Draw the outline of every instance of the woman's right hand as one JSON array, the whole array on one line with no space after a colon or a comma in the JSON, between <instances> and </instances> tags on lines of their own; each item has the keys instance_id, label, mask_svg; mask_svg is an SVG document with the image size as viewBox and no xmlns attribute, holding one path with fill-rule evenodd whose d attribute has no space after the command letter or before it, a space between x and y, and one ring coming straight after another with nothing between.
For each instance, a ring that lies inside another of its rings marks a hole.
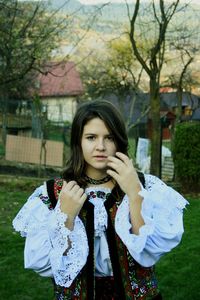
<instances>
[{"instance_id":1,"label":"woman's right hand","mask_svg":"<svg viewBox=\"0 0 200 300\"><path fill-rule=\"evenodd\" d=\"M79 213L83 205L87 198L87 196L84 191L84 189L79 186L75 181L68 181L70 182L63 181L63 185L60 194L59 199L60 197L60 207L62 212L66 214L67 214L68 217L66 226L70 229L74 228L73 227L73 223L75 218Z\"/></svg>"}]
</instances>

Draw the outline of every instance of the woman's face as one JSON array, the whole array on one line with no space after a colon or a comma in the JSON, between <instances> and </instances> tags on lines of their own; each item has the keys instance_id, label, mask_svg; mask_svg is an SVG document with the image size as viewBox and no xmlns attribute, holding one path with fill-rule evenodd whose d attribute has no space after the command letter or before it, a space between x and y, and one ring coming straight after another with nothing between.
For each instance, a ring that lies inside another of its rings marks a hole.
<instances>
[{"instance_id":1,"label":"woman's face","mask_svg":"<svg viewBox=\"0 0 200 300\"><path fill-rule=\"evenodd\" d=\"M109 131L104 122L99 118L95 118L91 120L84 126L83 131L81 142L82 151L86 166L86 174L91 177L96 179L100 178L106 174L107 164L107 156L114 156L117 150L115 144L113 135Z\"/></svg>"}]
</instances>

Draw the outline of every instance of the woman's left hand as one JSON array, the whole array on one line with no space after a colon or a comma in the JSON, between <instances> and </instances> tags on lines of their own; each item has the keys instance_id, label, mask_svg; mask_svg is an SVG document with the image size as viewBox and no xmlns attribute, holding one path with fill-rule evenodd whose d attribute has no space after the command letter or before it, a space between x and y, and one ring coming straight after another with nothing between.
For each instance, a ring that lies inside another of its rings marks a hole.
<instances>
[{"instance_id":1,"label":"woman's left hand","mask_svg":"<svg viewBox=\"0 0 200 300\"><path fill-rule=\"evenodd\" d=\"M114 178L119 185L123 192L129 196L131 196L140 190L140 182L136 171L130 158L124 154L120 152L116 152L116 156L109 156L108 159L108 164L107 164L111 169L107 169L107 174Z\"/></svg>"}]
</instances>

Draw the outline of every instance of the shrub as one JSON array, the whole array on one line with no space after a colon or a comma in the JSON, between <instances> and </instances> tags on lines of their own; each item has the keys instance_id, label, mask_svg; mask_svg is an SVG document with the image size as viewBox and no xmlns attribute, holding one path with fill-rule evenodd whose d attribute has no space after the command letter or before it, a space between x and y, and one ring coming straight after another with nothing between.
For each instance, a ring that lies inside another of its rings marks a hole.
<instances>
[{"instance_id":1,"label":"shrub","mask_svg":"<svg viewBox=\"0 0 200 300\"><path fill-rule=\"evenodd\" d=\"M200 190L200 122L184 122L176 125L173 142L173 147L172 147L174 162L176 179L182 184L185 185L187 182L187 186L190 186L191 190L194 189Z\"/></svg>"}]
</instances>

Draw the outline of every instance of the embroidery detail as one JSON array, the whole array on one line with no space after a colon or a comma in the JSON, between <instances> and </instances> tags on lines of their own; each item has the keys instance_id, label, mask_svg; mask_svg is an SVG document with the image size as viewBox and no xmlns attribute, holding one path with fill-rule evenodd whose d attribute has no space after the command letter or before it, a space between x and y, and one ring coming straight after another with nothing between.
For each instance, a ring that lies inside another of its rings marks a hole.
<instances>
[{"instance_id":1,"label":"embroidery detail","mask_svg":"<svg viewBox=\"0 0 200 300\"><path fill-rule=\"evenodd\" d=\"M122 274L123 284L125 289L126 295L126 300L135 300L150 299L158 293L157 284L153 268L144 268L139 265L135 261L131 256L128 251L126 247L116 233L116 237L118 248L118 253L120 265L124 267L121 268ZM60 287L62 286L55 285L55 290L56 300L81 300L79 299L86 300L87 298L87 288L85 268L84 267L80 273L75 279L72 285L68 288ZM94 190L88 192L88 200L95 206L96 202L98 202L97 207L104 207L104 203L108 198L110 194L103 191ZM122 197L118 196L115 203L113 207L110 208L111 219L114 226L115 217L118 207L121 202L121 198ZM62 180L55 180L54 191L57 200L62 186ZM86 224L86 215L83 209L81 213L81 218L84 224ZM46 201L47 204L49 199L44 198L43 201ZM96 213L95 218L96 220Z\"/></svg>"},{"instance_id":2,"label":"embroidery detail","mask_svg":"<svg viewBox=\"0 0 200 300\"><path fill-rule=\"evenodd\" d=\"M54 183L54 194L56 199L58 200L59 195L62 188L63 183L63 179L61 178L55 178Z\"/></svg>"},{"instance_id":3,"label":"embroidery detail","mask_svg":"<svg viewBox=\"0 0 200 300\"><path fill-rule=\"evenodd\" d=\"M39 195L40 200L42 200L42 201L46 206L47 204L47 206L49 210L53 210L53 205L52 207L51 201L47 195L46 196L42 194Z\"/></svg>"},{"instance_id":4,"label":"embroidery detail","mask_svg":"<svg viewBox=\"0 0 200 300\"><path fill-rule=\"evenodd\" d=\"M88 199L95 198L100 198L105 200L103 201L106 201L110 195L110 193L107 193L103 191L90 191L88 197L90 198Z\"/></svg>"},{"instance_id":5,"label":"embroidery detail","mask_svg":"<svg viewBox=\"0 0 200 300\"><path fill-rule=\"evenodd\" d=\"M152 296L150 297L157 295L158 292L157 281L155 277L154 269L153 267L145 268L134 262L133 258L130 255L128 251L127 250L127 255L129 266L129 268L128 273L131 284L132 290L134 295L134 299L143 299L144 296Z\"/></svg>"}]
</instances>

